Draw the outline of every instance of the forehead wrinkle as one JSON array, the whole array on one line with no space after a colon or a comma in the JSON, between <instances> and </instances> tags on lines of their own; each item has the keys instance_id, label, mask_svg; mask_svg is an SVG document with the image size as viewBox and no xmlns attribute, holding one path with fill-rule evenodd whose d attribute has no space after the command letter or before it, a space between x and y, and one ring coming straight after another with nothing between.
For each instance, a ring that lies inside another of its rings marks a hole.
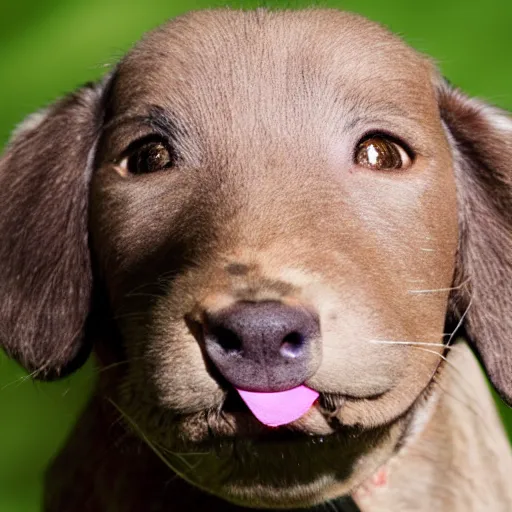
<instances>
[{"instance_id":1,"label":"forehead wrinkle","mask_svg":"<svg viewBox=\"0 0 512 512\"><path fill-rule=\"evenodd\" d=\"M361 125L365 125L389 120L400 121L406 121L418 124L421 122L421 118L404 109L399 105L392 102L375 102L368 105L360 106L357 110L356 117L352 117L350 121L345 125L345 129L351 130Z\"/></svg>"},{"instance_id":2,"label":"forehead wrinkle","mask_svg":"<svg viewBox=\"0 0 512 512\"><path fill-rule=\"evenodd\" d=\"M132 102L152 102L174 112L188 123L196 141L205 141L205 151L213 143L226 152L235 152L237 142L247 145L247 139L264 144L275 138L291 138L300 134L317 142L321 135L311 128L315 126L334 134L346 124L392 117L421 127L425 112L434 104L422 83L430 83L425 59L377 24L334 11L328 14L308 11L307 16L292 12L260 12L256 21L253 12L226 11L217 17L205 13L192 15L164 26L139 45L123 65ZM133 77L140 78L135 85Z\"/></svg>"},{"instance_id":3,"label":"forehead wrinkle","mask_svg":"<svg viewBox=\"0 0 512 512\"><path fill-rule=\"evenodd\" d=\"M102 129L102 140L107 142L108 152L107 157L112 158L119 156L119 153L124 151L134 142L152 135L158 136L172 144L173 150L181 161L184 157L188 163L197 162L197 153L194 143L194 138L190 136L185 123L186 119L169 111L158 105L148 104L140 101L135 108L130 108L108 120ZM105 142L101 145L105 148Z\"/></svg>"},{"instance_id":4,"label":"forehead wrinkle","mask_svg":"<svg viewBox=\"0 0 512 512\"><path fill-rule=\"evenodd\" d=\"M135 134L140 133L136 128L150 128L146 135L154 134L173 141L178 141L186 133L180 123L175 122L171 116L166 113L162 107L151 106L148 114L131 113L127 112L120 116L116 116L105 125L103 129L103 135L110 136L124 132L129 131Z\"/></svg>"},{"instance_id":5,"label":"forehead wrinkle","mask_svg":"<svg viewBox=\"0 0 512 512\"><path fill-rule=\"evenodd\" d=\"M184 124L184 120L179 118L170 111L159 105L154 105L154 104L149 107L149 112L145 122L154 130L170 139L175 140L186 137L187 130Z\"/></svg>"},{"instance_id":6,"label":"forehead wrinkle","mask_svg":"<svg viewBox=\"0 0 512 512\"><path fill-rule=\"evenodd\" d=\"M395 135L401 137L406 137L414 134L414 143L426 157L429 151L427 142L429 141L429 132L433 130L429 125L425 126L425 120L402 108L398 105L391 103L389 104L377 104L373 105L369 108L363 109L354 116L349 118L343 128L344 131L353 132L369 130L382 131L390 131Z\"/></svg>"},{"instance_id":7,"label":"forehead wrinkle","mask_svg":"<svg viewBox=\"0 0 512 512\"><path fill-rule=\"evenodd\" d=\"M425 144L428 139L434 137L439 131L439 118L437 104L434 89L431 85L431 79L419 77L415 78L394 78L382 81L374 80L362 84L357 80L352 81L340 89L339 95L344 98L345 114L344 130L355 130L361 126L378 129L386 129L386 124L396 128L402 133L413 130L416 138L420 137Z\"/></svg>"}]
</instances>

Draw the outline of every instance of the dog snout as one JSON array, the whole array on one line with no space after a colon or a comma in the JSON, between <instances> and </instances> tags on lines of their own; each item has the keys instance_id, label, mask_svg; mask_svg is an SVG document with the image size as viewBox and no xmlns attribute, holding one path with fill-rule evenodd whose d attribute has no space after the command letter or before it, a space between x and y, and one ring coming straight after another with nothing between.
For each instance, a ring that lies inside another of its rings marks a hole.
<instances>
[{"instance_id":1,"label":"dog snout","mask_svg":"<svg viewBox=\"0 0 512 512\"><path fill-rule=\"evenodd\" d=\"M306 308L284 304L276 301L264 302L239 302L226 309L211 315L206 315L204 326L204 337L206 352L213 363L227 381L237 388L251 391L272 392L290 389L302 384L315 373L320 364L321 354L320 329L318 318Z\"/></svg>"}]
</instances>

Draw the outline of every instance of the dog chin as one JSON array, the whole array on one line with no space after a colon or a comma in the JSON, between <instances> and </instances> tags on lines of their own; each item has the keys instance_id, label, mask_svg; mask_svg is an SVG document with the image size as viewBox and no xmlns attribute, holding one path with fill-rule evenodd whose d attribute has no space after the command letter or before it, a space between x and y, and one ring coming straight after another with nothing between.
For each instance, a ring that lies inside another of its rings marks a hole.
<instances>
[{"instance_id":1,"label":"dog chin","mask_svg":"<svg viewBox=\"0 0 512 512\"><path fill-rule=\"evenodd\" d=\"M217 496L225 500L244 507L276 509L291 509L315 506L340 495L348 494L349 489L338 482L334 475L323 475L308 484L303 483L294 485L279 486L277 476L275 485L250 485L243 486L228 485L218 493L214 492Z\"/></svg>"},{"instance_id":2,"label":"dog chin","mask_svg":"<svg viewBox=\"0 0 512 512\"><path fill-rule=\"evenodd\" d=\"M316 505L323 502L352 492L367 476L375 471L391 454L399 438L401 429L394 425L372 430L340 426L335 431L330 427L328 419L318 408L314 408L304 417L290 425L274 429L261 425L248 413L224 414L223 419L209 431L209 438L197 437L201 429L189 421L182 424L178 436L182 439L180 448L175 440L164 453L170 467L182 478L204 491L241 506L278 509L297 508ZM367 446L374 447L371 459L367 454ZM230 433L226 430L219 430L228 425L232 429Z\"/></svg>"},{"instance_id":3,"label":"dog chin","mask_svg":"<svg viewBox=\"0 0 512 512\"><path fill-rule=\"evenodd\" d=\"M284 437L277 442L268 440L244 439L236 438L230 441L225 440L212 447L209 453L180 455L179 468L172 468L185 480L207 492L238 505L254 508L274 508L284 509L316 505L324 501L350 492L354 486L353 467L357 458L352 454L340 454L339 441L336 435L325 437L308 437L292 436L288 441Z\"/></svg>"}]
</instances>

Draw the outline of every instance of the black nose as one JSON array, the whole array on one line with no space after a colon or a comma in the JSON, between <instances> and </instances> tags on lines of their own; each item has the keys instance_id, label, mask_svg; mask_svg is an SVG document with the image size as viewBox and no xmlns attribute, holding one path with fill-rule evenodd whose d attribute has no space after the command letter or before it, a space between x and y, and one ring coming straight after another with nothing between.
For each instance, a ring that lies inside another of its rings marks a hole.
<instances>
[{"instance_id":1,"label":"black nose","mask_svg":"<svg viewBox=\"0 0 512 512\"><path fill-rule=\"evenodd\" d=\"M250 391L270 392L291 389L303 383L315 373L320 363L321 351L319 322L315 315L304 308L288 306L279 302L240 302L218 313L206 316L205 329L205 342L206 350L211 360L223 376L235 387Z\"/></svg>"}]
</instances>

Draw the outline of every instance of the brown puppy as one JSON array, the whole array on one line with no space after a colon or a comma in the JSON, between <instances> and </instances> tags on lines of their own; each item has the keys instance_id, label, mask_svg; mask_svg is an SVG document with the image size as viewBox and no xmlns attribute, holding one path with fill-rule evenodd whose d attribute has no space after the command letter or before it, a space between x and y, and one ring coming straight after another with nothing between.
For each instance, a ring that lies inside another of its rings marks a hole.
<instances>
[{"instance_id":1,"label":"brown puppy","mask_svg":"<svg viewBox=\"0 0 512 512\"><path fill-rule=\"evenodd\" d=\"M286 508L316 506L353 507L343 496L352 496L363 511L456 510L512 510L512 456L480 370L464 344L453 344L455 333L464 332L479 355L495 387L509 404L512 399L512 348L512 121L506 114L463 96L446 85L430 61L377 25L359 17L330 10L287 12L214 10L188 14L147 35L102 83L86 86L21 125L0 162L0 344L38 378L57 378L78 368L93 347L103 367L97 393L47 478L47 511L241 510L245 507Z\"/></svg>"}]
</instances>

